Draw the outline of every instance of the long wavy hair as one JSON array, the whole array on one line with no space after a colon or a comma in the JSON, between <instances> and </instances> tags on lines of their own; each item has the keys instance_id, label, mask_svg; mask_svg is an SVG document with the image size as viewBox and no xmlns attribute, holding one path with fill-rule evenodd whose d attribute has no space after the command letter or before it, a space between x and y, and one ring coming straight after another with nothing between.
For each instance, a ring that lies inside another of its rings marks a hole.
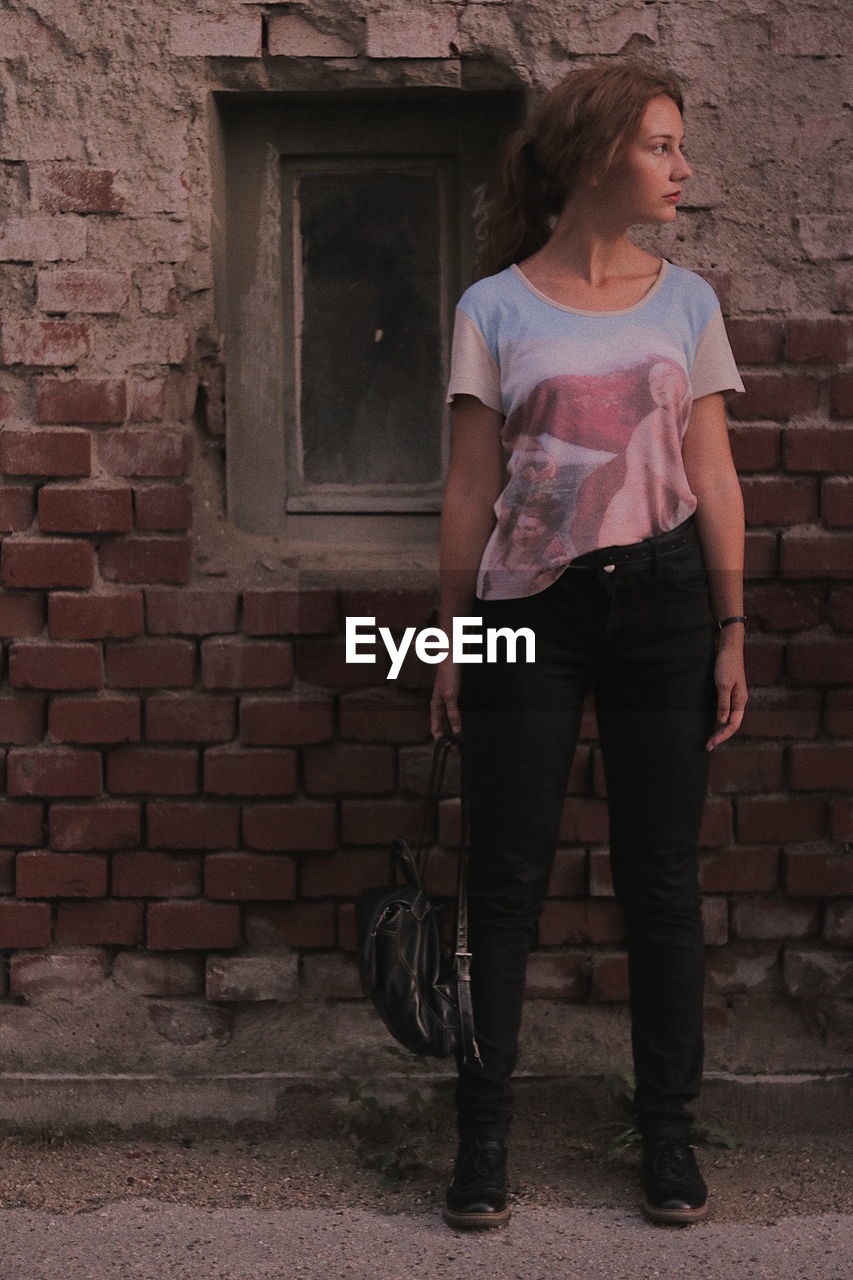
<instances>
[{"instance_id":1,"label":"long wavy hair","mask_svg":"<svg viewBox=\"0 0 853 1280\"><path fill-rule=\"evenodd\" d=\"M576 188L582 172L594 172L604 179L635 136L648 102L658 95L668 95L683 113L683 84L670 68L634 60L602 62L572 71L533 104L526 119L509 137L504 145L495 192L486 204L477 231L480 245L474 279L495 273L539 250L550 236L556 216Z\"/></svg>"}]
</instances>

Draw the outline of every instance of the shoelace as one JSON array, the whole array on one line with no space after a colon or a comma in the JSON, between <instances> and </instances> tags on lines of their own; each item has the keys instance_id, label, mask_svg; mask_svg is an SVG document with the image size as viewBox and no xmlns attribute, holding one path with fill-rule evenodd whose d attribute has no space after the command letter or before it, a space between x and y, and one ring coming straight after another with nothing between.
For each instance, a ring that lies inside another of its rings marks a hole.
<instances>
[{"instance_id":1,"label":"shoelace","mask_svg":"<svg viewBox=\"0 0 853 1280\"><path fill-rule=\"evenodd\" d=\"M502 1151L499 1145L493 1142L485 1143L474 1143L465 1146L460 1153L455 1172L456 1182L466 1183L470 1180L487 1183L493 1181L498 1184L502 1181Z\"/></svg>"},{"instance_id":2,"label":"shoelace","mask_svg":"<svg viewBox=\"0 0 853 1280\"><path fill-rule=\"evenodd\" d=\"M682 1140L671 1138L660 1139L656 1145L652 1157L652 1167L655 1174L664 1177L682 1178L688 1173L689 1165L689 1144Z\"/></svg>"}]
</instances>

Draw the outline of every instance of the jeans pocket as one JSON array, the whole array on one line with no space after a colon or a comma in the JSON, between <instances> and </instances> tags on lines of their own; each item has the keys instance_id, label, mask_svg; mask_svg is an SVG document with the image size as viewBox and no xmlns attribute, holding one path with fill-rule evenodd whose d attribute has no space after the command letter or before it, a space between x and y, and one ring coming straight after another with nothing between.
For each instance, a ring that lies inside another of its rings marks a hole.
<instances>
[{"instance_id":1,"label":"jeans pocket","mask_svg":"<svg viewBox=\"0 0 853 1280\"><path fill-rule=\"evenodd\" d=\"M659 559L659 568L663 576L680 591L686 593L701 592L708 593L709 583L703 558L699 548L690 548L685 551L673 553Z\"/></svg>"}]
</instances>

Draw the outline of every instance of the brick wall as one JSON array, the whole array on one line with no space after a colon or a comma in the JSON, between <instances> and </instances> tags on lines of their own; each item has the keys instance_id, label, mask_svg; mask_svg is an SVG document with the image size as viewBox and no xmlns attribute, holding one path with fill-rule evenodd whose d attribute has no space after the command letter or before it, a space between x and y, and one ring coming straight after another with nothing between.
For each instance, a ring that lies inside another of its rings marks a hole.
<instances>
[{"instance_id":1,"label":"brick wall","mask_svg":"<svg viewBox=\"0 0 853 1280\"><path fill-rule=\"evenodd\" d=\"M853 273L842 259L843 201L828 154L839 141L831 11L797 23L775 8L757 17L734 5L738 48L709 47L671 6L618 10L593 21L572 4L342 4L209 3L200 17L193 5L104 4L98 30L72 10L62 32L13 2L0 24L9 75L24 82L30 60L39 58L41 91L21 96L0 131L0 180L10 214L0 233L3 371L0 375L0 764L0 945L6 958L2 1002L11 1007L44 994L119 982L132 993L204 1004L356 997L352 895L389 874L387 840L417 830L430 753L427 706L432 670L410 662L393 685L380 668L345 664L342 619L367 612L393 628L428 623L435 607L432 586L401 592L246 587L243 571L214 571L198 537L211 500L223 505L221 370L211 287L212 160L199 106L213 88L364 85L493 85L554 80L572 55L610 55L652 42L688 76L708 159L680 216L684 240L661 251L706 276L718 291L747 391L729 404L734 445L743 481L748 523L751 700L742 734L717 754L701 844L711 1008L748 995L796 1001L825 1032L849 1027L853 936L853 697L853 497ZM623 926L608 877L605 792L591 715L568 787L560 847L529 978L531 996L611 1005L627 998ZM431 876L435 891L451 892L458 803L447 796ZM784 82L790 115L784 130L760 93ZM711 143L728 138L758 161L721 162ZM144 86L143 139L124 107ZM101 46L111 49L111 79L99 72Z\"/></svg>"}]
</instances>

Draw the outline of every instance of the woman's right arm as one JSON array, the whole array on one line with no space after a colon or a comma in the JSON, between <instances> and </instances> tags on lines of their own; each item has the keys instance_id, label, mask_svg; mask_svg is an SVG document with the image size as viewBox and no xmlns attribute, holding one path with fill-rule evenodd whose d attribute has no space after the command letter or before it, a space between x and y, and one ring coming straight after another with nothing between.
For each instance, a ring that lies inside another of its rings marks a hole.
<instances>
[{"instance_id":1,"label":"woman's right arm","mask_svg":"<svg viewBox=\"0 0 853 1280\"><path fill-rule=\"evenodd\" d=\"M494 504L503 486L503 452L500 434L504 417L472 395L460 394L454 397L451 409L451 459L442 508L440 535L440 594L439 627L450 637L455 616L475 615L475 586L482 554L495 523ZM436 738L449 729L456 734L462 733L458 701L460 674L458 666L448 656L438 665L431 705L431 730Z\"/></svg>"}]
</instances>

